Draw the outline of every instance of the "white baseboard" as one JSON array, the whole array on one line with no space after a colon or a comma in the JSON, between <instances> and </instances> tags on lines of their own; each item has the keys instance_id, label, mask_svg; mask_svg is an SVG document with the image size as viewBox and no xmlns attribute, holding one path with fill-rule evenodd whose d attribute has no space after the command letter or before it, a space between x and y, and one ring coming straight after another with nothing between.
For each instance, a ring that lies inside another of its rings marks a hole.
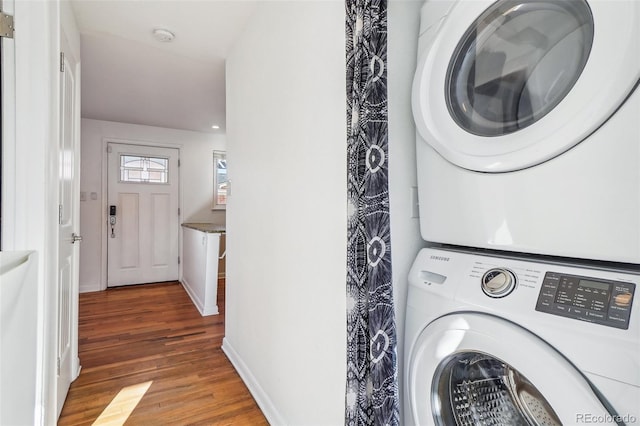
<instances>
[{"instance_id":1,"label":"white baseboard","mask_svg":"<svg viewBox=\"0 0 640 426\"><path fill-rule=\"evenodd\" d=\"M270 424L273 425L285 425L287 424L276 408L271 400L264 390L259 384L247 366L236 351L232 347L226 337L223 340L222 349L242 379Z\"/></svg>"},{"instance_id":2,"label":"white baseboard","mask_svg":"<svg viewBox=\"0 0 640 426\"><path fill-rule=\"evenodd\" d=\"M79 293L83 293L100 291L103 290L101 287L100 283L94 283L92 284L80 284L79 287Z\"/></svg>"},{"instance_id":3,"label":"white baseboard","mask_svg":"<svg viewBox=\"0 0 640 426\"><path fill-rule=\"evenodd\" d=\"M219 310L217 305L211 306L205 306L201 300L197 296L192 289L188 282L183 278L180 282L192 301L195 306L201 314L202 316L215 315L219 314Z\"/></svg>"},{"instance_id":4,"label":"white baseboard","mask_svg":"<svg viewBox=\"0 0 640 426\"><path fill-rule=\"evenodd\" d=\"M74 359L74 364L72 368L72 382L76 380L79 376L81 372L82 366L81 366L79 357L76 357L75 361Z\"/></svg>"}]
</instances>

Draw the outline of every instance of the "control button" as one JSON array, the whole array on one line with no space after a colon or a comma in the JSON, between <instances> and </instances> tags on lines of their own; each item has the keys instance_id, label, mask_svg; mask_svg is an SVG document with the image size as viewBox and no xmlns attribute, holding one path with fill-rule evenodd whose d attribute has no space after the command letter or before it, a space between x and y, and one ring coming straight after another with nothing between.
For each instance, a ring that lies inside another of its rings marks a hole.
<instances>
[{"instance_id":1,"label":"control button","mask_svg":"<svg viewBox=\"0 0 640 426\"><path fill-rule=\"evenodd\" d=\"M609 312L608 314L608 318L612 319L615 318L619 318L625 320L629 317L628 313L620 312Z\"/></svg>"},{"instance_id":2,"label":"control button","mask_svg":"<svg viewBox=\"0 0 640 426\"><path fill-rule=\"evenodd\" d=\"M614 298L614 302L616 306L622 307L626 307L630 306L632 298L632 294L628 292L622 292L624 293L617 294Z\"/></svg>"},{"instance_id":3,"label":"control button","mask_svg":"<svg viewBox=\"0 0 640 426\"><path fill-rule=\"evenodd\" d=\"M570 309L570 313L572 313L578 317L586 317L586 312L585 310L580 308L573 307Z\"/></svg>"},{"instance_id":4,"label":"control button","mask_svg":"<svg viewBox=\"0 0 640 426\"><path fill-rule=\"evenodd\" d=\"M537 303L537 305L536 310L540 307L550 308L553 304L553 299L554 298L546 297L542 295L538 298Z\"/></svg>"},{"instance_id":5,"label":"control button","mask_svg":"<svg viewBox=\"0 0 640 426\"><path fill-rule=\"evenodd\" d=\"M620 307L615 305L611 305L609 309L611 311L617 311L622 313L629 312L631 308L627 307Z\"/></svg>"},{"instance_id":6,"label":"control button","mask_svg":"<svg viewBox=\"0 0 640 426\"><path fill-rule=\"evenodd\" d=\"M512 292L516 285L516 276L510 271L503 268L492 268L483 275L481 282L481 287L484 293L491 297L498 298L507 296L508 294Z\"/></svg>"},{"instance_id":7,"label":"control button","mask_svg":"<svg viewBox=\"0 0 640 426\"><path fill-rule=\"evenodd\" d=\"M624 323L626 324L627 323L629 319L629 315L622 314L614 312L610 312L607 317L608 320L618 322Z\"/></svg>"},{"instance_id":8,"label":"control button","mask_svg":"<svg viewBox=\"0 0 640 426\"><path fill-rule=\"evenodd\" d=\"M589 318L604 319L605 317L606 316L602 313L596 312L588 312L588 316Z\"/></svg>"}]
</instances>

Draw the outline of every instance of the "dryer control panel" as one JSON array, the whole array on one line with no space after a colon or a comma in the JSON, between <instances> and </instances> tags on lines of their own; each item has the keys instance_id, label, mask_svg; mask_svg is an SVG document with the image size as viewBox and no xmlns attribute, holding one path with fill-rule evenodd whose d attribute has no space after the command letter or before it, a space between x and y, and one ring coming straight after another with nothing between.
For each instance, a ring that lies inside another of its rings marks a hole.
<instances>
[{"instance_id":1,"label":"dryer control panel","mask_svg":"<svg viewBox=\"0 0 640 426\"><path fill-rule=\"evenodd\" d=\"M548 271L545 275L535 309L539 311L622 329L628 329L635 288L635 283L614 281L596 278L559 273Z\"/></svg>"}]
</instances>

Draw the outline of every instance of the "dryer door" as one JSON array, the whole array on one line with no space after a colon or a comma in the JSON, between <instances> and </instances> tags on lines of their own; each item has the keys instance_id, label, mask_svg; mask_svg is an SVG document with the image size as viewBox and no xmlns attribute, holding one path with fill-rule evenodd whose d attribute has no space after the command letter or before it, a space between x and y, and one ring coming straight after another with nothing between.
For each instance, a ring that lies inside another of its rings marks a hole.
<instances>
[{"instance_id":1,"label":"dryer door","mask_svg":"<svg viewBox=\"0 0 640 426\"><path fill-rule=\"evenodd\" d=\"M640 76L640 60L637 54L640 48L640 2L629 0L616 1L590 0L555 1L549 0L480 0L476 1L458 1L439 28L428 50L419 57L413 90L413 110L419 135L445 158L460 167L483 172L503 172L521 169L539 164L564 152L590 135L610 117L634 89Z\"/></svg>"},{"instance_id":2,"label":"dryer door","mask_svg":"<svg viewBox=\"0 0 640 426\"><path fill-rule=\"evenodd\" d=\"M407 390L412 419L408 424L424 425L433 424L446 426L461 425L536 425L553 426L594 422L600 424L615 424L615 417L609 413L585 379L570 362L541 339L515 324L486 314L460 313L439 318L425 328L413 346L409 356Z\"/></svg>"}]
</instances>

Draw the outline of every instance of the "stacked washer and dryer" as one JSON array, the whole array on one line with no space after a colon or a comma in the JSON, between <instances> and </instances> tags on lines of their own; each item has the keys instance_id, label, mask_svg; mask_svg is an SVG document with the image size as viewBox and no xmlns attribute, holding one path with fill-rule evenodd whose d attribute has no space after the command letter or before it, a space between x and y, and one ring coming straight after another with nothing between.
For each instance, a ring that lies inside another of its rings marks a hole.
<instances>
[{"instance_id":1,"label":"stacked washer and dryer","mask_svg":"<svg viewBox=\"0 0 640 426\"><path fill-rule=\"evenodd\" d=\"M405 423L419 425L511 425L640 424L640 302L635 301L640 278L640 0L427 0L422 8L418 60L413 89L413 109L417 132L417 159L422 239L435 244L419 253L410 272L405 337Z\"/></svg>"}]
</instances>

